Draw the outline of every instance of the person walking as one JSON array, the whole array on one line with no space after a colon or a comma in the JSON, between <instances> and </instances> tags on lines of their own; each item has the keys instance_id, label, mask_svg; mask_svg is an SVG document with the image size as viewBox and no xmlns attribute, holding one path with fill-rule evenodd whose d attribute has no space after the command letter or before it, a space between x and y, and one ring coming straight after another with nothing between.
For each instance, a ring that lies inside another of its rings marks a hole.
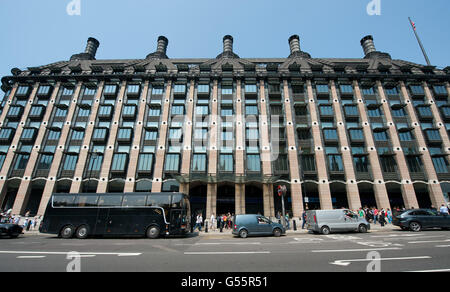
<instances>
[{"instance_id":1,"label":"person walking","mask_svg":"<svg viewBox=\"0 0 450 292\"><path fill-rule=\"evenodd\" d=\"M289 214L287 214L285 215L286 225L286 230L289 230L290 228L290 221L289 223L290 218Z\"/></svg>"},{"instance_id":2,"label":"person walking","mask_svg":"<svg viewBox=\"0 0 450 292\"><path fill-rule=\"evenodd\" d=\"M201 214L198 214L196 218L196 223L194 227L194 232L197 227L200 233L201 231L203 220L203 218Z\"/></svg>"},{"instance_id":3,"label":"person walking","mask_svg":"<svg viewBox=\"0 0 450 292\"><path fill-rule=\"evenodd\" d=\"M442 204L442 206L440 208L440 213L444 214L445 215L449 215L449 210L447 206L444 205L446 204Z\"/></svg>"},{"instance_id":4,"label":"person walking","mask_svg":"<svg viewBox=\"0 0 450 292\"><path fill-rule=\"evenodd\" d=\"M379 213L379 222L381 225L381 227L384 227L385 225L385 221L386 223L385 219L386 215L384 209L382 209Z\"/></svg>"},{"instance_id":5,"label":"person walking","mask_svg":"<svg viewBox=\"0 0 450 292\"><path fill-rule=\"evenodd\" d=\"M304 210L302 214L302 229L305 229L305 227L307 216L306 210Z\"/></svg>"}]
</instances>

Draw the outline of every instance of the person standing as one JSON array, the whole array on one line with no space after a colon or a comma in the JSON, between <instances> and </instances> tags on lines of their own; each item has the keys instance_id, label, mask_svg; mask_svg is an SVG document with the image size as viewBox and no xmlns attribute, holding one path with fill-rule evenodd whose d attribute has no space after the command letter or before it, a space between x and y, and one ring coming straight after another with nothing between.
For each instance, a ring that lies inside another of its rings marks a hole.
<instances>
[{"instance_id":1,"label":"person standing","mask_svg":"<svg viewBox=\"0 0 450 292\"><path fill-rule=\"evenodd\" d=\"M215 231L216 229L217 224L216 219L216 217L214 213L211 216L211 231Z\"/></svg>"},{"instance_id":2,"label":"person standing","mask_svg":"<svg viewBox=\"0 0 450 292\"><path fill-rule=\"evenodd\" d=\"M306 210L304 210L302 214L302 229L305 229L305 227L307 216Z\"/></svg>"},{"instance_id":3,"label":"person standing","mask_svg":"<svg viewBox=\"0 0 450 292\"><path fill-rule=\"evenodd\" d=\"M449 211L448 207L444 206L446 205L444 204L443 203L440 209L440 213L444 214L445 215L449 215Z\"/></svg>"},{"instance_id":4,"label":"person standing","mask_svg":"<svg viewBox=\"0 0 450 292\"><path fill-rule=\"evenodd\" d=\"M379 218L378 218L382 228L383 227L385 226L385 218L386 216L385 211L383 208L379 213Z\"/></svg>"}]
</instances>

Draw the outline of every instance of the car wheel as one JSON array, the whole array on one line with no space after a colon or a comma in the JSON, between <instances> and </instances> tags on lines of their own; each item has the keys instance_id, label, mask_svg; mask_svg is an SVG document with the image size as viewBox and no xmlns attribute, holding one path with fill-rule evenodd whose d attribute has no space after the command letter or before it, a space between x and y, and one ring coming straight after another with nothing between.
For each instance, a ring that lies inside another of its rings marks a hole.
<instances>
[{"instance_id":1,"label":"car wheel","mask_svg":"<svg viewBox=\"0 0 450 292\"><path fill-rule=\"evenodd\" d=\"M244 229L242 229L241 231L240 229L239 236L242 238L247 238L248 236L248 231Z\"/></svg>"},{"instance_id":2,"label":"car wheel","mask_svg":"<svg viewBox=\"0 0 450 292\"><path fill-rule=\"evenodd\" d=\"M146 234L147 238L151 239L155 239L159 237L160 233L160 229L156 226L152 226L148 228Z\"/></svg>"},{"instance_id":3,"label":"car wheel","mask_svg":"<svg viewBox=\"0 0 450 292\"><path fill-rule=\"evenodd\" d=\"M362 233L367 233L368 231L367 226L363 224L361 224L358 229L359 232Z\"/></svg>"},{"instance_id":4,"label":"car wheel","mask_svg":"<svg viewBox=\"0 0 450 292\"><path fill-rule=\"evenodd\" d=\"M280 237L282 232L279 228L275 228L273 232L273 235L276 237Z\"/></svg>"},{"instance_id":5,"label":"car wheel","mask_svg":"<svg viewBox=\"0 0 450 292\"><path fill-rule=\"evenodd\" d=\"M330 228L327 226L323 226L321 229L321 233L325 235L331 234L330 233Z\"/></svg>"},{"instance_id":6,"label":"car wheel","mask_svg":"<svg viewBox=\"0 0 450 292\"><path fill-rule=\"evenodd\" d=\"M79 227L78 228L76 232L75 235L78 239L86 239L88 236L88 227L85 225L83 225Z\"/></svg>"},{"instance_id":7,"label":"car wheel","mask_svg":"<svg viewBox=\"0 0 450 292\"><path fill-rule=\"evenodd\" d=\"M409 225L409 229L414 232L420 232L422 228L421 224L417 222L411 222Z\"/></svg>"},{"instance_id":8,"label":"car wheel","mask_svg":"<svg viewBox=\"0 0 450 292\"><path fill-rule=\"evenodd\" d=\"M60 233L61 237L65 239L69 239L72 238L73 234L74 234L74 230L73 226L68 225L68 226L63 227L63 228Z\"/></svg>"}]
</instances>

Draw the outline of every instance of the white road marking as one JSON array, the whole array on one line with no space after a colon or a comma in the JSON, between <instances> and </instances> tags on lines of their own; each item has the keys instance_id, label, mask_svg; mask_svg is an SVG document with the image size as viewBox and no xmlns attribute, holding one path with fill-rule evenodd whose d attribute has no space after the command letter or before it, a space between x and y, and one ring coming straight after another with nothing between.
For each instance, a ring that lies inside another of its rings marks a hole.
<instances>
[{"instance_id":1,"label":"white road marking","mask_svg":"<svg viewBox=\"0 0 450 292\"><path fill-rule=\"evenodd\" d=\"M360 240L363 238L353 236L345 235L326 235L327 238L329 238L337 240Z\"/></svg>"},{"instance_id":2,"label":"white road marking","mask_svg":"<svg viewBox=\"0 0 450 292\"><path fill-rule=\"evenodd\" d=\"M70 252L58 252L38 251L0 251L0 254L36 254L57 255L66 255ZM79 252L80 255L94 255L92 256L99 255L107 255L126 256L138 256L142 254L143 253L114 253L94 252Z\"/></svg>"},{"instance_id":3,"label":"white road marking","mask_svg":"<svg viewBox=\"0 0 450 292\"><path fill-rule=\"evenodd\" d=\"M402 250L402 248L397 247L394 247L390 248L381 248L363 249L351 249L333 250L313 250L310 252L315 253L327 253L346 252L359 252L374 251L393 250Z\"/></svg>"},{"instance_id":4,"label":"white road marking","mask_svg":"<svg viewBox=\"0 0 450 292\"><path fill-rule=\"evenodd\" d=\"M407 243L412 244L428 243L433 243L446 242L450 242L450 239L446 239L448 240L444 240L428 241L413 241Z\"/></svg>"},{"instance_id":5,"label":"white road marking","mask_svg":"<svg viewBox=\"0 0 450 292\"><path fill-rule=\"evenodd\" d=\"M450 269L438 269L434 270L429 270L413 271L408 271L406 272L420 273L424 273L429 272L427 273L434 272L450 272Z\"/></svg>"},{"instance_id":6,"label":"white road marking","mask_svg":"<svg viewBox=\"0 0 450 292\"><path fill-rule=\"evenodd\" d=\"M39 259L44 258L47 256L18 256L17 259Z\"/></svg>"},{"instance_id":7,"label":"white road marking","mask_svg":"<svg viewBox=\"0 0 450 292\"><path fill-rule=\"evenodd\" d=\"M269 254L272 252L268 251L259 251L255 252L184 252L185 255L225 255L242 254Z\"/></svg>"},{"instance_id":8,"label":"white road marking","mask_svg":"<svg viewBox=\"0 0 450 292\"><path fill-rule=\"evenodd\" d=\"M435 247L439 248L443 248L450 247L450 245L438 245Z\"/></svg>"},{"instance_id":9,"label":"white road marking","mask_svg":"<svg viewBox=\"0 0 450 292\"><path fill-rule=\"evenodd\" d=\"M388 242L379 242L373 241L371 242L356 242L356 243L361 245L368 246L376 248L380 248L384 247L395 246L400 247L405 245L399 244L395 244Z\"/></svg>"},{"instance_id":10,"label":"white road marking","mask_svg":"<svg viewBox=\"0 0 450 292\"><path fill-rule=\"evenodd\" d=\"M346 266L350 265L353 262L369 262L373 261L373 259L369 259L365 258L366 259L359 259L343 260L339 260L329 263L333 265ZM431 257L429 256L420 256L418 257L408 257L388 258L381 258L377 260L382 261L389 261L404 260L408 260L427 259L431 259Z\"/></svg>"},{"instance_id":11,"label":"white road marking","mask_svg":"<svg viewBox=\"0 0 450 292\"><path fill-rule=\"evenodd\" d=\"M258 242L247 242L249 243L241 242L228 243L224 243L218 242L220 243L196 243L193 245L259 245L262 243Z\"/></svg>"}]
</instances>

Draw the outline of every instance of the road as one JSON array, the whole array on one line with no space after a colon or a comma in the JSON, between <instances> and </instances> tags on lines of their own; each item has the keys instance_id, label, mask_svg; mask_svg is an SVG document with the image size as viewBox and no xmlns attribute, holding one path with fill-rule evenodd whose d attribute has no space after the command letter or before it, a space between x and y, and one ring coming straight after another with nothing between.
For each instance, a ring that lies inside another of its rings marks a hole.
<instances>
[{"instance_id":1,"label":"road","mask_svg":"<svg viewBox=\"0 0 450 292\"><path fill-rule=\"evenodd\" d=\"M108 239L66 240L46 235L27 235L14 239L0 239L0 272L27 271L50 271L65 272L68 266L73 265L73 259L67 256L68 252L77 251L81 256L78 266L82 272L112 271L189 272L349 272L381 271L386 272L430 271L450 271L450 232L437 230L414 233L389 229L385 231L364 234L354 233L324 235L304 234L289 234L280 238L268 237L258 237L243 239L235 238L231 235L192 235L187 238L174 238L153 240L122 238Z\"/></svg>"}]
</instances>

